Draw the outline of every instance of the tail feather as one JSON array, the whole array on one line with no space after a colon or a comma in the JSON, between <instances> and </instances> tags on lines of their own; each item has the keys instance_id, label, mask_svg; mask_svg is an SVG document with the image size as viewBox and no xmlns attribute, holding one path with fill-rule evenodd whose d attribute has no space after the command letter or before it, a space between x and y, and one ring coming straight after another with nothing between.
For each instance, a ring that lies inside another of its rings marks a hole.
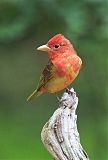
<instances>
[{"instance_id":1,"label":"tail feather","mask_svg":"<svg viewBox=\"0 0 108 160\"><path fill-rule=\"evenodd\" d=\"M27 101L33 100L31 99L35 96L39 96L44 92L42 91L38 91L37 89L35 90L34 91L27 99Z\"/></svg>"}]
</instances>

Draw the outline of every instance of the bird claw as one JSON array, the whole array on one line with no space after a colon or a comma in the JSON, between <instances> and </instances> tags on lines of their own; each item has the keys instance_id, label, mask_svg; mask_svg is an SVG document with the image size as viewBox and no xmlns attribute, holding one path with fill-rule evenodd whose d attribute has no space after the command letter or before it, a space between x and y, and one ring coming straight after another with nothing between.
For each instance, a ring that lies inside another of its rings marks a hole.
<instances>
[{"instance_id":1,"label":"bird claw","mask_svg":"<svg viewBox=\"0 0 108 160\"><path fill-rule=\"evenodd\" d=\"M62 98L60 99L55 92L56 97L58 101L59 106L61 107L61 105L64 109L68 106L68 102L67 99L63 98L65 99ZM67 88L66 89L66 93L70 96L68 97L72 97L73 101L74 99L76 94L73 89L72 91Z\"/></svg>"},{"instance_id":2,"label":"bird claw","mask_svg":"<svg viewBox=\"0 0 108 160\"><path fill-rule=\"evenodd\" d=\"M72 92L71 90L68 89L70 88L66 88L66 92L71 95L73 96L75 93L76 92Z\"/></svg>"}]
</instances>

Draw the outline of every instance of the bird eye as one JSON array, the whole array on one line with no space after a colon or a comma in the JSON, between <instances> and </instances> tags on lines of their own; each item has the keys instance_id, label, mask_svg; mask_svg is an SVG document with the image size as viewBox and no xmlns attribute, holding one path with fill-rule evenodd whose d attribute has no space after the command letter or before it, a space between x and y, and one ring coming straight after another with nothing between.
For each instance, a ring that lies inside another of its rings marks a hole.
<instances>
[{"instance_id":1,"label":"bird eye","mask_svg":"<svg viewBox=\"0 0 108 160\"><path fill-rule=\"evenodd\" d=\"M54 44L56 45L53 47L58 48L61 46L59 44Z\"/></svg>"}]
</instances>

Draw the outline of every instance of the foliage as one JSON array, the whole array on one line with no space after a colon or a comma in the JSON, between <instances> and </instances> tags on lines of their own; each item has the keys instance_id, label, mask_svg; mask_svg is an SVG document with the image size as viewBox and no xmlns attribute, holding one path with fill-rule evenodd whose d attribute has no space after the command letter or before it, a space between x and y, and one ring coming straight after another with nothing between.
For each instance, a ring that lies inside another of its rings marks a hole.
<instances>
[{"instance_id":1,"label":"foliage","mask_svg":"<svg viewBox=\"0 0 108 160\"><path fill-rule=\"evenodd\" d=\"M21 39L36 30L36 26L35 28L34 25L37 26L43 23L44 24L43 20L45 19L50 22L47 24L53 23L54 27L56 22L58 26L59 25L63 25L66 27L62 30L69 34L71 32L75 37L84 36L92 36L96 38L108 38L108 32L107 35L108 29L108 20L107 13L108 3L107 3L103 0L98 0L100 1L95 0L91 1L87 0L87 1L83 0L81 3L81 1L69 0L70 1L54 0L51 1L47 0L43 1L35 0L30 1L28 0L24 0L20 1L16 0L15 1L11 0L1 0L0 3L0 34L0 41L4 42L4 43L8 41L9 42L13 40ZM56 19L57 17L57 20L59 16L62 20L61 20L57 22ZM30 29L33 28L33 30Z\"/></svg>"}]
</instances>

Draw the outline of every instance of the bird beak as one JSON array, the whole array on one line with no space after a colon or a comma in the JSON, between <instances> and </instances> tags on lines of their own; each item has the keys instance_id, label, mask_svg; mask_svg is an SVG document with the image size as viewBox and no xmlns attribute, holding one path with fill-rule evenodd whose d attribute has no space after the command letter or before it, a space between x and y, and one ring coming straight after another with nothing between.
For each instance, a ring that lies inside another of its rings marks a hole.
<instances>
[{"instance_id":1,"label":"bird beak","mask_svg":"<svg viewBox=\"0 0 108 160\"><path fill-rule=\"evenodd\" d=\"M44 45L43 45L37 48L38 49L36 50L43 51L47 52L51 50L51 48L46 45L48 44Z\"/></svg>"}]
</instances>

